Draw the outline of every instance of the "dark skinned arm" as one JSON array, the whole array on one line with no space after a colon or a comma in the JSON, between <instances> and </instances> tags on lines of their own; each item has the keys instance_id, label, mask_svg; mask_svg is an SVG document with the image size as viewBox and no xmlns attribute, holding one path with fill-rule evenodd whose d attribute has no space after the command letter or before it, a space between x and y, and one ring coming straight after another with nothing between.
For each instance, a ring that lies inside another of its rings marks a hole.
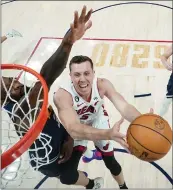
<instances>
[{"instance_id":1,"label":"dark skinned arm","mask_svg":"<svg viewBox=\"0 0 173 190\"><path fill-rule=\"evenodd\" d=\"M49 90L50 87L56 79L58 77L59 77L66 67L67 62L73 45L73 43L70 39L71 31L69 31L65 36L62 42L58 48L52 56L46 61L41 70L40 73L45 80L47 84Z\"/></svg>"},{"instance_id":2,"label":"dark skinned arm","mask_svg":"<svg viewBox=\"0 0 173 190\"><path fill-rule=\"evenodd\" d=\"M70 29L66 35L64 37L61 44L54 54L46 61L41 70L40 73L46 81L48 88L50 88L50 87L56 79L58 77L59 77L66 67L67 62L73 45L77 40L81 39L83 35L84 35L86 30L88 30L91 26L92 25L91 21L88 20L90 19L92 12L92 8L86 15L86 6L84 6L81 13L80 17L78 17L78 12L75 11L74 16L74 21L72 25L71 23Z\"/></svg>"},{"instance_id":3,"label":"dark skinned arm","mask_svg":"<svg viewBox=\"0 0 173 190\"><path fill-rule=\"evenodd\" d=\"M92 12L92 8L90 11L86 12L86 6L84 6L82 10L81 14L79 17L77 11L74 12L74 20L72 24L70 25L70 29L68 33L65 36L61 43L61 44L52 56L46 61L41 69L40 73L45 80L47 84L49 90L54 81L58 78L65 68L71 51L73 45L77 40L81 39L87 30L92 26L92 22L89 20L91 16ZM40 88L42 86L40 82L37 82L34 86L32 90L29 94L29 103L32 109L36 106L38 94L39 94ZM28 102L24 101L21 106L25 113L28 113L29 108L28 106ZM21 118L24 117L22 112L18 109L16 114ZM39 98L39 99L43 99L43 91L42 93ZM40 103L39 108L42 104Z\"/></svg>"}]
</instances>

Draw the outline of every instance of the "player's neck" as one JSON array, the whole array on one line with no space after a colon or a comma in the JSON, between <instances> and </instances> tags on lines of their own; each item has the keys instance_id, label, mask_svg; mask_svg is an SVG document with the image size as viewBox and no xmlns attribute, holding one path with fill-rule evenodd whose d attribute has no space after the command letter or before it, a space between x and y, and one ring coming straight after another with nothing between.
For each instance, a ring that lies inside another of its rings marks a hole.
<instances>
[{"instance_id":1,"label":"player's neck","mask_svg":"<svg viewBox=\"0 0 173 190\"><path fill-rule=\"evenodd\" d=\"M83 95L79 93L79 94L85 101L90 102L92 94L92 90L87 94Z\"/></svg>"}]
</instances>

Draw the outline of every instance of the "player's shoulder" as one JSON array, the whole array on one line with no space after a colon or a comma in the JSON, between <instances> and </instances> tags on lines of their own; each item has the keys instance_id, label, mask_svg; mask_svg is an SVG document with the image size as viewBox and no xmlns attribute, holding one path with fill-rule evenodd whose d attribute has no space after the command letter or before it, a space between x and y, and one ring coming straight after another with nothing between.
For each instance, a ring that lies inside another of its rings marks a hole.
<instances>
[{"instance_id":1,"label":"player's shoulder","mask_svg":"<svg viewBox=\"0 0 173 190\"><path fill-rule=\"evenodd\" d=\"M66 98L71 97L71 94L65 89L60 87L54 94L54 97L63 99Z\"/></svg>"},{"instance_id":2,"label":"player's shoulder","mask_svg":"<svg viewBox=\"0 0 173 190\"><path fill-rule=\"evenodd\" d=\"M59 88L55 93L53 99L53 100L56 106L57 105L61 105L65 104L69 102L70 104L72 101L72 97L70 93L64 89L63 88Z\"/></svg>"}]
</instances>

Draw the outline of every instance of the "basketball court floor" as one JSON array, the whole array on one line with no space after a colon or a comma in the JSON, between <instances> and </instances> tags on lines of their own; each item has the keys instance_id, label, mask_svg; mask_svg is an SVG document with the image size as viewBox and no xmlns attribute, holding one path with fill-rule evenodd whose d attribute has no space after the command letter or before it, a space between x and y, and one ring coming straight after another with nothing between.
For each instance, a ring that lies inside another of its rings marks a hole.
<instances>
[{"instance_id":1,"label":"basketball court floor","mask_svg":"<svg viewBox=\"0 0 173 190\"><path fill-rule=\"evenodd\" d=\"M1 36L13 28L18 31L24 36L21 38L11 38L2 44L2 63L7 63L24 64L39 72L43 64L52 54L56 49L60 43L62 38L67 31L73 19L73 11L82 9L83 5L87 5L88 9L91 8L95 11L92 16L93 27L85 34L84 38L76 43L73 48L69 60L72 56L83 54L91 57L95 64L95 70L97 75L108 79L113 83L115 87L125 98L129 102L134 105L143 113L149 112L152 107L157 115L166 92L166 87L170 74L161 64L160 60L160 56L164 51L172 42L172 1L155 1L151 4L144 2L140 3L125 1L83 1L79 2L75 1L68 2L54 1L16 1L11 3L2 5L2 32ZM131 155L116 151L115 156L122 166L126 182L129 188L171 188L172 184L169 180L172 176L172 148L165 157L155 162L155 166L149 163L141 161ZM38 184L38 188L82 188L75 186L70 186L62 185L57 178L48 178L42 184L43 175L35 171L29 166L26 153L21 158L17 160L13 166L13 172L9 172L2 180L2 185L11 188L33 188ZM117 184L113 179L103 163L103 161L93 161L87 164L80 161L79 169L87 172L90 178L94 178L99 176L104 177L104 188L118 188ZM120 119L120 115L108 100L105 100L106 107L110 117L111 126L116 121ZM64 78L68 79L68 67L61 76L53 85L50 92L49 97L50 104L54 106L52 102L52 94ZM172 105L164 117L172 127ZM130 123L124 121L121 130L125 133ZM151 96L147 96L135 98L134 95L151 94ZM93 149L93 145L91 141L87 147ZM116 148L122 149L119 144L115 143ZM5 73L6 77L13 73Z\"/></svg>"}]
</instances>

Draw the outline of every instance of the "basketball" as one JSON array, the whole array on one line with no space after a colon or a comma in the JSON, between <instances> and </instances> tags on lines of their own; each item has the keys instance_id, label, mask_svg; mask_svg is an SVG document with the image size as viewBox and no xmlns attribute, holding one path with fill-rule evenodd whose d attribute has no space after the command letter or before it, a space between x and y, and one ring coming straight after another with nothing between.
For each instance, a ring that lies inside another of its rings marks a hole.
<instances>
[{"instance_id":1,"label":"basketball","mask_svg":"<svg viewBox=\"0 0 173 190\"><path fill-rule=\"evenodd\" d=\"M169 151L172 145L172 131L167 121L158 115L148 113L150 114L144 114L135 119L130 125L127 131L127 143L128 143L131 154L135 156L141 160L150 162L158 160L164 157Z\"/></svg>"}]
</instances>

